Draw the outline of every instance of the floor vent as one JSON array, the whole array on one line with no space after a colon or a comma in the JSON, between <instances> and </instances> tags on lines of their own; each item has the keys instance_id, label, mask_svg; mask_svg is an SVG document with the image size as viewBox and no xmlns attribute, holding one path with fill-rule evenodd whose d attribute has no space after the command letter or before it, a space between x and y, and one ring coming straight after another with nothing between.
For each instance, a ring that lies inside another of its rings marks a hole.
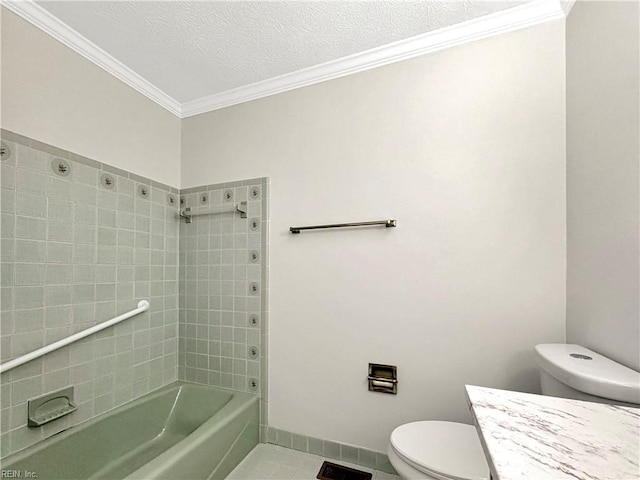
<instances>
[{"instance_id":1,"label":"floor vent","mask_svg":"<svg viewBox=\"0 0 640 480\"><path fill-rule=\"evenodd\" d=\"M372 474L367 472L351 468L325 461L322 465L316 478L320 480L371 480Z\"/></svg>"}]
</instances>

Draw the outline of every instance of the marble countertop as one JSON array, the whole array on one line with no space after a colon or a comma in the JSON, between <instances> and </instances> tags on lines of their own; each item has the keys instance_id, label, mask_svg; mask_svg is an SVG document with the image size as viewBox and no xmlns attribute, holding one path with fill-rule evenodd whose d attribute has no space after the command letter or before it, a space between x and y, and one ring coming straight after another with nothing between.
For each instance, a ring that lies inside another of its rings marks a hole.
<instances>
[{"instance_id":1,"label":"marble countertop","mask_svg":"<svg viewBox=\"0 0 640 480\"><path fill-rule=\"evenodd\" d=\"M541 480L545 479L600 480L640 480L640 409L509 391L466 385L467 397L494 480Z\"/></svg>"}]
</instances>

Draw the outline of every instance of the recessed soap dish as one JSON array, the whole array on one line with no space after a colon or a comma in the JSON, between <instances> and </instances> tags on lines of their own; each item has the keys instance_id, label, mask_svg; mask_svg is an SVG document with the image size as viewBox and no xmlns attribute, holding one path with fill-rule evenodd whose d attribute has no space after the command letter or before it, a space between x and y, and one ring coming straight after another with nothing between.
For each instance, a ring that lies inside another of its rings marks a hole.
<instances>
[{"instance_id":1,"label":"recessed soap dish","mask_svg":"<svg viewBox=\"0 0 640 480\"><path fill-rule=\"evenodd\" d=\"M54 392L46 394L28 401L28 427L38 427L62 417L71 413L77 409L76 405L73 401L73 385Z\"/></svg>"}]
</instances>

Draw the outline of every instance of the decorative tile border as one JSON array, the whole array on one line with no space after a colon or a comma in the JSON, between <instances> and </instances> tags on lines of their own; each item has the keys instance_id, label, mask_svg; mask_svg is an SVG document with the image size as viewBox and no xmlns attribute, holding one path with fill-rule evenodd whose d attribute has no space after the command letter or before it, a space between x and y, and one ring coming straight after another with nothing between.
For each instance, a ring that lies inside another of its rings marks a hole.
<instances>
[{"instance_id":1,"label":"decorative tile border","mask_svg":"<svg viewBox=\"0 0 640 480\"><path fill-rule=\"evenodd\" d=\"M232 188L244 186L263 185L268 185L269 181L268 177L258 177L256 178L236 181L205 185L181 189L180 193L184 195L192 193L195 193L206 190L216 190L224 188Z\"/></svg>"},{"instance_id":2,"label":"decorative tile border","mask_svg":"<svg viewBox=\"0 0 640 480\"><path fill-rule=\"evenodd\" d=\"M384 453L350 445L306 436L271 427L263 427L262 436L266 436L266 443L277 445L299 451L363 466L391 474L398 475L389 461L388 456Z\"/></svg>"},{"instance_id":3,"label":"decorative tile border","mask_svg":"<svg viewBox=\"0 0 640 480\"><path fill-rule=\"evenodd\" d=\"M32 148L75 162L126 178L136 182L144 183L161 190L175 194L179 194L181 190L118 168L74 153L30 138L5 129L0 129L0 138L4 140Z\"/></svg>"},{"instance_id":4,"label":"decorative tile border","mask_svg":"<svg viewBox=\"0 0 640 480\"><path fill-rule=\"evenodd\" d=\"M236 234L259 235L259 242L243 248L234 248L235 252L246 249L246 263L255 267L260 266L260 278L252 278L247 285L248 290L252 284L258 285L258 292L252 293L249 289L246 293L247 302L258 301L259 307L246 312L248 330L255 329L260 335L257 356L259 360L259 371L246 375L248 383L240 388L239 385L222 385L229 388L258 393L260 397L260 424L263 432L268 424L268 301L269 288L268 281L269 189L270 183L268 177L261 177L250 179L191 187L180 190L181 208L202 206L202 194L207 193L207 203L214 207L229 206L241 201L248 201L248 219L243 219L242 223L247 223L246 232L236 224L231 233ZM202 373L207 369L198 367L187 374L186 364L180 363L187 360L186 356L181 356L179 362L179 376L192 381L207 383L211 385L218 385L217 372L212 371L206 381ZM198 225L208 217L195 217L191 226L181 225L181 242L191 242L198 246L193 237L198 238L199 229ZM192 321L183 309L181 316L185 331L189 328L193 329ZM258 254L256 262L250 261L250 251L254 251ZM258 222L257 228L251 229L247 226L253 219ZM182 269L189 266L189 259L185 256L185 262L180 264ZM181 283L181 294L187 291L185 283ZM257 320L253 323L249 323L253 312ZM252 380L258 380L257 388L252 388ZM181 309L186 306L186 298L181 301ZM247 350L246 360L251 362L250 352ZM186 340L180 345L186 351L187 347ZM191 288L198 279L191 278ZM266 444L266 436L261 435L261 441ZM258 194L251 193L251 189L257 189ZM192 229L191 233L186 233L188 228ZM181 282L188 280L181 277ZM204 230L208 231L207 227L203 225ZM220 227L225 223L220 221ZM200 380L197 378L200 371ZM224 196L228 193L230 198Z\"/></svg>"}]
</instances>

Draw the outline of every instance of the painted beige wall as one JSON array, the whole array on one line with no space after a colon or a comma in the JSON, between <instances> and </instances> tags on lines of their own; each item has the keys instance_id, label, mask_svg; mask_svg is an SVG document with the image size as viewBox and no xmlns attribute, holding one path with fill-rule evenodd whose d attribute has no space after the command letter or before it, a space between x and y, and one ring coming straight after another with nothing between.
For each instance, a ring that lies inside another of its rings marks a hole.
<instances>
[{"instance_id":1,"label":"painted beige wall","mask_svg":"<svg viewBox=\"0 0 640 480\"><path fill-rule=\"evenodd\" d=\"M270 284L270 363L269 422L273 427L384 451L390 431L402 422L433 418L470 422L464 396L464 383L538 392L538 376L532 352L536 343L565 341L565 83L564 22L554 22L184 120L182 135L182 187L261 176L271 177ZM399 393L396 397L366 391L367 362L391 363L399 367ZM397 218L399 227L289 234L288 226L382 219Z\"/></svg>"},{"instance_id":2,"label":"painted beige wall","mask_svg":"<svg viewBox=\"0 0 640 480\"><path fill-rule=\"evenodd\" d=\"M175 187L180 187L180 119L175 116L8 10L2 8L1 30L2 40L2 56L1 127L76 153L138 174Z\"/></svg>"},{"instance_id":3,"label":"painted beige wall","mask_svg":"<svg viewBox=\"0 0 640 480\"><path fill-rule=\"evenodd\" d=\"M567 20L567 164L568 186L567 204L568 224L567 253L567 337L569 342L581 344L640 371L640 108L640 5L636 2L577 2Z\"/></svg>"}]
</instances>

